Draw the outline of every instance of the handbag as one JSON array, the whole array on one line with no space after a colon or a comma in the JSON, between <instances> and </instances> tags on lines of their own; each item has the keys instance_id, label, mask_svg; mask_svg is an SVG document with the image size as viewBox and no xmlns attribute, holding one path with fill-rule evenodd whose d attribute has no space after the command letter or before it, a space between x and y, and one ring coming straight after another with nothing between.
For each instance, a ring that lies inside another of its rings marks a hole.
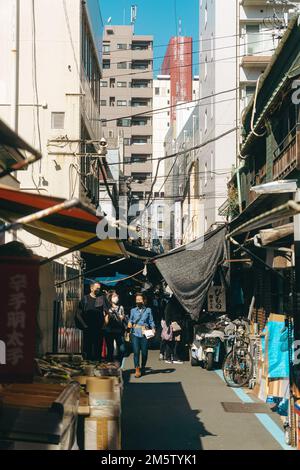
<instances>
[{"instance_id":1,"label":"handbag","mask_svg":"<svg viewBox=\"0 0 300 470\"><path fill-rule=\"evenodd\" d=\"M132 336L134 327L132 326L133 327L129 330L126 330L125 333L124 337L125 341L125 342L130 343L132 339ZM136 320L135 324L137 324L141 319L144 312L142 312L142 313L138 319Z\"/></svg>"},{"instance_id":2,"label":"handbag","mask_svg":"<svg viewBox=\"0 0 300 470\"><path fill-rule=\"evenodd\" d=\"M144 330L144 332L143 333L147 340L151 339L151 338L155 337L155 335L152 330Z\"/></svg>"},{"instance_id":3,"label":"handbag","mask_svg":"<svg viewBox=\"0 0 300 470\"><path fill-rule=\"evenodd\" d=\"M182 329L179 324L176 321L171 323L172 329L174 333L182 331Z\"/></svg>"}]
</instances>

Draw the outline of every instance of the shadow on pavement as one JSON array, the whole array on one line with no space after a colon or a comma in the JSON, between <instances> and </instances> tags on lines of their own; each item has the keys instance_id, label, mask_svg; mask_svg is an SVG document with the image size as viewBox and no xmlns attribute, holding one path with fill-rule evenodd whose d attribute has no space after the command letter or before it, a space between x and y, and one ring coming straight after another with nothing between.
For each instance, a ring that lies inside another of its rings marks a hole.
<instances>
[{"instance_id":1,"label":"shadow on pavement","mask_svg":"<svg viewBox=\"0 0 300 470\"><path fill-rule=\"evenodd\" d=\"M124 391L122 403L122 450L202 450L201 437L214 435L207 430L199 418L200 410L192 410L182 387L181 383L143 383L142 381L131 383L129 378L130 370L124 378Z\"/></svg>"}]
</instances>

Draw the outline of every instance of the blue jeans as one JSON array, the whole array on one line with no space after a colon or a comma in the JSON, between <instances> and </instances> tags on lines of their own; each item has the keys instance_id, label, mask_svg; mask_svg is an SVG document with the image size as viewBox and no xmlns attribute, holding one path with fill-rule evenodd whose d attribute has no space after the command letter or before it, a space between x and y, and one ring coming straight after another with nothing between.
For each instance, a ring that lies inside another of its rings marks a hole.
<instances>
[{"instance_id":1,"label":"blue jeans","mask_svg":"<svg viewBox=\"0 0 300 470\"><path fill-rule=\"evenodd\" d=\"M135 368L140 367L140 352L142 356L142 363L141 367L145 369L147 361L148 355L148 341L145 336L141 337L138 337L134 335L132 335L132 345L134 356L134 366Z\"/></svg>"}]
</instances>

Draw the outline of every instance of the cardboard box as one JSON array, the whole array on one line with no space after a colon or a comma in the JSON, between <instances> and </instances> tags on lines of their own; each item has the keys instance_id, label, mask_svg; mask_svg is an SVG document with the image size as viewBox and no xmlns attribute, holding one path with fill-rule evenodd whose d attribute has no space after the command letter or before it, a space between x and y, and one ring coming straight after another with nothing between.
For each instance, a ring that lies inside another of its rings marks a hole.
<instances>
[{"instance_id":1,"label":"cardboard box","mask_svg":"<svg viewBox=\"0 0 300 470\"><path fill-rule=\"evenodd\" d=\"M121 441L120 424L120 420L118 417L112 418L99 418L91 417L85 419L85 450L121 450Z\"/></svg>"}]
</instances>

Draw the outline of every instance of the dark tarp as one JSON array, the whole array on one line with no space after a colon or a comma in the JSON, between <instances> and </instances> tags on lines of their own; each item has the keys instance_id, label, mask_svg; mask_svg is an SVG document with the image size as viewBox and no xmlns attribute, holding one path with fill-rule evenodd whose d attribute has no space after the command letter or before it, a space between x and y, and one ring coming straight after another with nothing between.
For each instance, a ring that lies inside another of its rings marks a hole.
<instances>
[{"instance_id":1,"label":"dark tarp","mask_svg":"<svg viewBox=\"0 0 300 470\"><path fill-rule=\"evenodd\" d=\"M219 263L223 260L224 254L226 227L222 226L217 229L205 235L204 239L197 240L189 244L172 251L165 255L161 255L154 260L155 264L162 275L179 301L185 309L191 316L193 320L197 320L206 299L207 294L217 270Z\"/></svg>"}]
</instances>

